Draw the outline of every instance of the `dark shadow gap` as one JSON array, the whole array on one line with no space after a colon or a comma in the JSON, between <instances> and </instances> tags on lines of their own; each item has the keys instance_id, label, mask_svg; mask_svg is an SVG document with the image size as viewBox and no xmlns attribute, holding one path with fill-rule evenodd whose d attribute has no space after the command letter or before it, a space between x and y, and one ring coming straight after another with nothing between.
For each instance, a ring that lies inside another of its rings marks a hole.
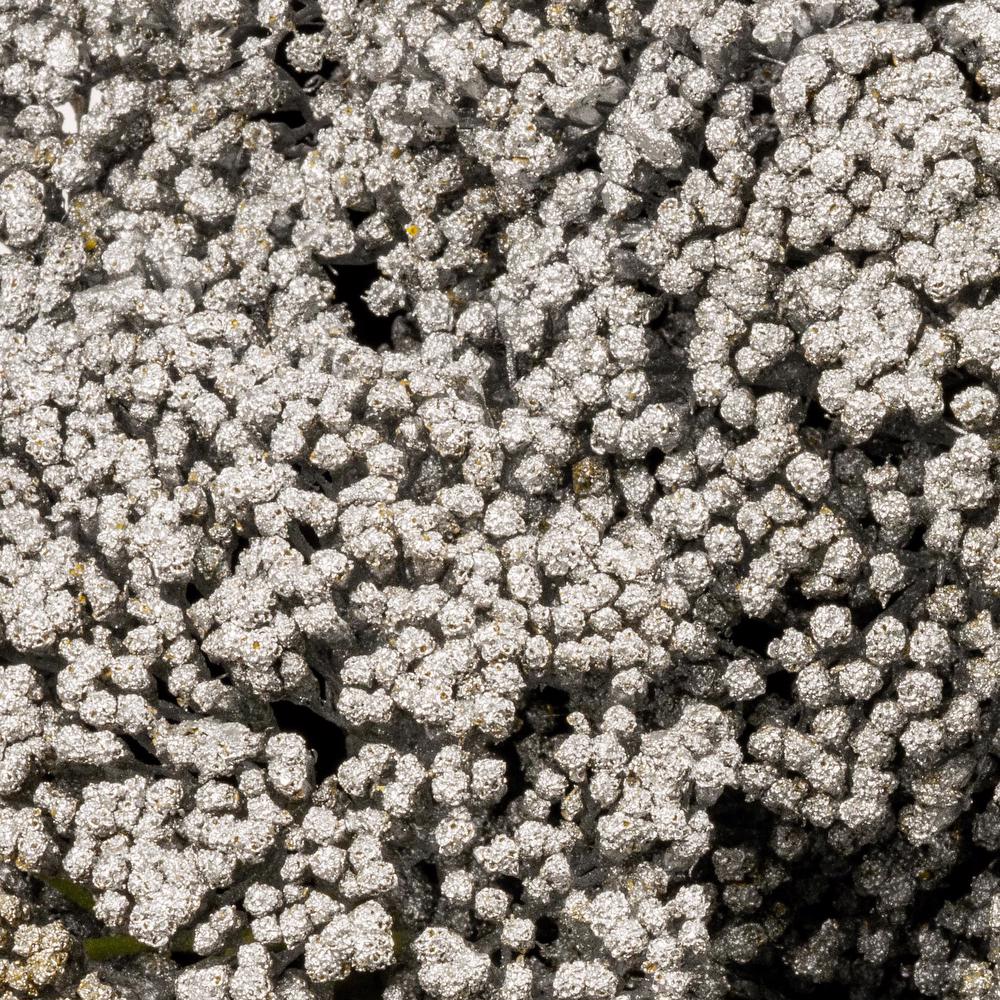
<instances>
[{"instance_id":1,"label":"dark shadow gap","mask_svg":"<svg viewBox=\"0 0 1000 1000\"><path fill-rule=\"evenodd\" d=\"M231 571L235 573L238 565L240 555L249 548L250 543L248 539L241 535L237 535L234 540L232 549L230 553L229 563Z\"/></svg>"},{"instance_id":2,"label":"dark shadow gap","mask_svg":"<svg viewBox=\"0 0 1000 1000\"><path fill-rule=\"evenodd\" d=\"M371 1000L384 996L390 980L390 974L387 970L376 972L352 972L346 979L339 981L336 985L336 1000Z\"/></svg>"},{"instance_id":3,"label":"dark shadow gap","mask_svg":"<svg viewBox=\"0 0 1000 1000\"><path fill-rule=\"evenodd\" d=\"M334 774L347 757L346 734L334 723L324 718L307 706L288 701L278 701L270 704L278 728L283 732L295 732L302 736L315 755L315 776L317 784Z\"/></svg>"},{"instance_id":4,"label":"dark shadow gap","mask_svg":"<svg viewBox=\"0 0 1000 1000\"><path fill-rule=\"evenodd\" d=\"M338 264L334 267L328 265L327 270L333 280L337 300L347 306L354 322L354 338L360 343L375 350L391 345L394 320L399 313L383 316L374 314L364 297L375 281L382 276L376 263Z\"/></svg>"},{"instance_id":5,"label":"dark shadow gap","mask_svg":"<svg viewBox=\"0 0 1000 1000\"><path fill-rule=\"evenodd\" d=\"M423 859L417 861L413 866L413 870L425 883L431 890L432 904L435 908L441 896L441 883L439 871L437 865L432 861L428 859Z\"/></svg>"},{"instance_id":6,"label":"dark shadow gap","mask_svg":"<svg viewBox=\"0 0 1000 1000\"><path fill-rule=\"evenodd\" d=\"M322 544L320 539L315 530L308 524L300 521L297 525L299 531L310 548L314 552L322 548Z\"/></svg>"},{"instance_id":7,"label":"dark shadow gap","mask_svg":"<svg viewBox=\"0 0 1000 1000\"><path fill-rule=\"evenodd\" d=\"M755 653L766 658L768 648L771 642L782 635L783 629L762 619L745 617L730 629L730 639L734 645Z\"/></svg>"},{"instance_id":8,"label":"dark shadow gap","mask_svg":"<svg viewBox=\"0 0 1000 1000\"><path fill-rule=\"evenodd\" d=\"M751 107L751 114L755 116L768 115L773 115L774 111L773 103L769 91L761 90L753 93Z\"/></svg>"},{"instance_id":9,"label":"dark shadow gap","mask_svg":"<svg viewBox=\"0 0 1000 1000\"><path fill-rule=\"evenodd\" d=\"M130 735L123 733L118 733L119 737L128 747L136 759L143 763L151 766L162 767L162 762L136 738Z\"/></svg>"},{"instance_id":10,"label":"dark shadow gap","mask_svg":"<svg viewBox=\"0 0 1000 1000\"><path fill-rule=\"evenodd\" d=\"M544 945L552 944L559 939L560 932L559 927L555 920L547 916L543 915L536 920L535 933L535 938L538 943Z\"/></svg>"},{"instance_id":11,"label":"dark shadow gap","mask_svg":"<svg viewBox=\"0 0 1000 1000\"><path fill-rule=\"evenodd\" d=\"M924 551L925 546L924 542L926 531L926 526L922 525L917 525L912 531L908 540L900 547L905 551L913 552L915 553Z\"/></svg>"},{"instance_id":12,"label":"dark shadow gap","mask_svg":"<svg viewBox=\"0 0 1000 1000\"><path fill-rule=\"evenodd\" d=\"M828 431L832 423L832 418L815 398L809 400L806 409L803 425L821 431Z\"/></svg>"},{"instance_id":13,"label":"dark shadow gap","mask_svg":"<svg viewBox=\"0 0 1000 1000\"><path fill-rule=\"evenodd\" d=\"M570 693L564 690L546 685L534 690L528 695L525 711L531 730L545 736L569 735L573 731L566 720L570 710Z\"/></svg>"},{"instance_id":14,"label":"dark shadow gap","mask_svg":"<svg viewBox=\"0 0 1000 1000\"><path fill-rule=\"evenodd\" d=\"M503 816L512 802L523 794L529 788L517 745L519 740L515 737L511 737L496 746L493 752L505 762L506 792L493 808L494 816Z\"/></svg>"},{"instance_id":15,"label":"dark shadow gap","mask_svg":"<svg viewBox=\"0 0 1000 1000\"><path fill-rule=\"evenodd\" d=\"M269 112L263 112L253 115L250 120L255 121L264 121L279 126L283 126L291 132L296 133L308 124L308 120L299 108L291 107Z\"/></svg>"},{"instance_id":16,"label":"dark shadow gap","mask_svg":"<svg viewBox=\"0 0 1000 1000\"><path fill-rule=\"evenodd\" d=\"M765 693L789 702L793 700L796 675L784 669L779 669L768 675L765 682Z\"/></svg>"}]
</instances>

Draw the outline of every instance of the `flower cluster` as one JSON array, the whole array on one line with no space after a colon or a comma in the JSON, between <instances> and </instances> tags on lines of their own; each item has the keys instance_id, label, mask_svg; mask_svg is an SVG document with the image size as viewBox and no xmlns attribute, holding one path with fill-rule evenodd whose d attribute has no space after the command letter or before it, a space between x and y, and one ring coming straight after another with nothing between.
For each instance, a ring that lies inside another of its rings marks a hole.
<instances>
[{"instance_id":1,"label":"flower cluster","mask_svg":"<svg viewBox=\"0 0 1000 1000\"><path fill-rule=\"evenodd\" d=\"M722 1000L837 995L989 1000L1000 994L1000 880L990 867L999 844L1000 502L1000 6L992 0L930 4L884 0L0 0L0 998L72 1000Z\"/></svg>"}]
</instances>

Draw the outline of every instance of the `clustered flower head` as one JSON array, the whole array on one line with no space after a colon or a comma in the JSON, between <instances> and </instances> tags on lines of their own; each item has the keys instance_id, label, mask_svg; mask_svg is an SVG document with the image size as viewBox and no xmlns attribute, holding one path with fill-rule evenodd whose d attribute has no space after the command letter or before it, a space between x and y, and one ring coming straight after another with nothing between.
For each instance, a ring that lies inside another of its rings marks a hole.
<instances>
[{"instance_id":1,"label":"clustered flower head","mask_svg":"<svg viewBox=\"0 0 1000 1000\"><path fill-rule=\"evenodd\" d=\"M0 0L0 1000L782 1000L817 997L995 1000L1000 994L1000 716L1000 6L996 0L548 0Z\"/></svg>"}]
</instances>

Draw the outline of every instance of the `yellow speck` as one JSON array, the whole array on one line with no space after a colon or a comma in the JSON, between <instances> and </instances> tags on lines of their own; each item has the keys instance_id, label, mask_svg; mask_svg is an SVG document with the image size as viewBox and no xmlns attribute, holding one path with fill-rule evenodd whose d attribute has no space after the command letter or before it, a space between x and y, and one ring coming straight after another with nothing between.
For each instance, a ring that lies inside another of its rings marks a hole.
<instances>
[{"instance_id":1,"label":"yellow speck","mask_svg":"<svg viewBox=\"0 0 1000 1000\"><path fill-rule=\"evenodd\" d=\"M415 224L411 223L405 227L405 232L410 238L414 238L418 235L420 231L419 227Z\"/></svg>"}]
</instances>

